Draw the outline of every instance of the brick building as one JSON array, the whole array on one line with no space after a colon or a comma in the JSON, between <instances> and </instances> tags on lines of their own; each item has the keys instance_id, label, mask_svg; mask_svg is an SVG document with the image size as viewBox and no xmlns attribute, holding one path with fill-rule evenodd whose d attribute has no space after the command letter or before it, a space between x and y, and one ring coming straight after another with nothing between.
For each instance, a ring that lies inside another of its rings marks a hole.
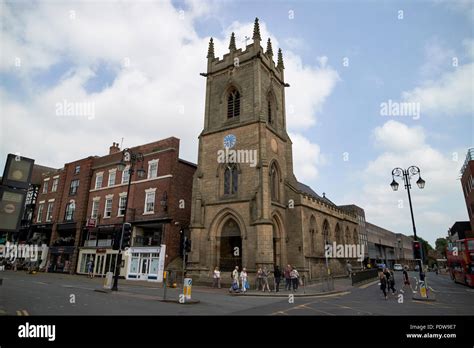
<instances>
[{"instance_id":1,"label":"brick building","mask_svg":"<svg viewBox=\"0 0 474 348\"><path fill-rule=\"evenodd\" d=\"M465 160L460 172L461 174L461 183L464 195L467 210L471 228L467 235L472 235L474 232L474 148L470 148L467 153Z\"/></svg>"},{"instance_id":2,"label":"brick building","mask_svg":"<svg viewBox=\"0 0 474 348\"><path fill-rule=\"evenodd\" d=\"M181 235L179 230L188 228L189 223L192 181L196 166L179 158L179 139L173 137L131 148L134 153L142 152L144 161L137 164L137 169L141 167L145 170L145 178L138 177L136 169L130 178L128 174L128 166L121 172L116 164L122 160L122 153L115 142L111 147L109 155L94 159L89 190L87 217L90 225L84 229L84 243L80 250L80 257L77 267L77 273L87 273L87 262L92 258L94 262L94 270L96 274L104 274L109 271L113 271L117 251L112 250L113 237L115 233L121 233L129 180L131 180L130 191L126 221L132 224L132 244L130 249L125 255L121 275L129 279L155 280L158 276L158 262L162 244L166 245L165 265L169 265L174 259L181 269L179 253Z\"/></svg>"},{"instance_id":3,"label":"brick building","mask_svg":"<svg viewBox=\"0 0 474 348\"><path fill-rule=\"evenodd\" d=\"M53 272L86 273L86 264L89 259L94 259L94 272L101 275L113 269L117 252L111 249L114 233L121 233L125 201L128 183L127 170L122 172L117 169L117 165L122 159L122 152L115 142L109 149L109 154L104 156L92 156L65 164L64 168L43 173L32 226L32 241L45 243L50 246L48 270ZM166 244L166 265L179 256L180 240L180 229L188 229L189 223L192 179L196 166L179 158L179 139L172 137L162 140L131 148L132 152L141 152L144 156L143 165L147 176L143 178L132 176L128 206L127 219L133 226L133 235L131 252L124 259L121 275L128 276L130 267L135 271L136 279L148 279L148 273L156 264L155 256L159 251L161 244Z\"/></svg>"}]
</instances>

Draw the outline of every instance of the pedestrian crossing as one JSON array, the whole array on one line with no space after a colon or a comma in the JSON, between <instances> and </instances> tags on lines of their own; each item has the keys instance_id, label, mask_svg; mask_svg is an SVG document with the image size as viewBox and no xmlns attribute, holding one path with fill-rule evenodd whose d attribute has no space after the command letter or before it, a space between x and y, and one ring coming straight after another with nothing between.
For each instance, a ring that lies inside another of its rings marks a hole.
<instances>
[{"instance_id":1,"label":"pedestrian crossing","mask_svg":"<svg viewBox=\"0 0 474 348\"><path fill-rule=\"evenodd\" d=\"M29 314L27 310L17 310L16 312L17 316L29 316Z\"/></svg>"}]
</instances>

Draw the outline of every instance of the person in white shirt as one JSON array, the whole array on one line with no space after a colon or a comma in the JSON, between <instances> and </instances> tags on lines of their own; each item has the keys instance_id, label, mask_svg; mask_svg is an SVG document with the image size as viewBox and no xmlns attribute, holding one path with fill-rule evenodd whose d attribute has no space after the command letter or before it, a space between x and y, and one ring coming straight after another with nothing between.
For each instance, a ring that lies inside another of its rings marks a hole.
<instances>
[{"instance_id":1,"label":"person in white shirt","mask_svg":"<svg viewBox=\"0 0 474 348\"><path fill-rule=\"evenodd\" d=\"M213 286L214 288L217 287L220 289L221 288L220 277L220 272L218 267L215 267L213 274Z\"/></svg>"},{"instance_id":2,"label":"person in white shirt","mask_svg":"<svg viewBox=\"0 0 474 348\"><path fill-rule=\"evenodd\" d=\"M232 284L229 290L230 291L238 290L240 288L239 283L239 268L237 265L232 273Z\"/></svg>"},{"instance_id":3,"label":"person in white shirt","mask_svg":"<svg viewBox=\"0 0 474 348\"><path fill-rule=\"evenodd\" d=\"M242 286L241 290L242 292L246 292L247 291L248 277L245 266L240 274L240 277Z\"/></svg>"}]
</instances>

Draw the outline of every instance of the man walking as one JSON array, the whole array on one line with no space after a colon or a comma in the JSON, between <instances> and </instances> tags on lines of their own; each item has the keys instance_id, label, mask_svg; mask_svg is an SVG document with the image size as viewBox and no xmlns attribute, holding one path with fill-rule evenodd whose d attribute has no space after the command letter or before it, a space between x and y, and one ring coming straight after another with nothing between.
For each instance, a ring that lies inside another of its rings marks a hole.
<instances>
[{"instance_id":1,"label":"man walking","mask_svg":"<svg viewBox=\"0 0 474 348\"><path fill-rule=\"evenodd\" d=\"M280 271L278 266L275 266L274 274L275 286L275 291L278 292L279 292L279 287L281 276L281 271Z\"/></svg>"},{"instance_id":2,"label":"man walking","mask_svg":"<svg viewBox=\"0 0 474 348\"><path fill-rule=\"evenodd\" d=\"M349 278L351 278L352 274L352 266L350 262L348 261L347 260L346 266L346 270L348 274Z\"/></svg>"}]
</instances>

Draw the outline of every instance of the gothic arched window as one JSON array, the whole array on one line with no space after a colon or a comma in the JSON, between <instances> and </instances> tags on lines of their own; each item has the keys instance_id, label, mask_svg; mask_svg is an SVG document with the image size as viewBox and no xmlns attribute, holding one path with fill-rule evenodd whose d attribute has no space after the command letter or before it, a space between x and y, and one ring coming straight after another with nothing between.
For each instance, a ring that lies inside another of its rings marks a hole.
<instances>
[{"instance_id":1,"label":"gothic arched window","mask_svg":"<svg viewBox=\"0 0 474 348\"><path fill-rule=\"evenodd\" d=\"M337 244L343 244L341 243L343 239L342 233L340 228L339 223L336 224L335 233L335 237Z\"/></svg>"},{"instance_id":2,"label":"gothic arched window","mask_svg":"<svg viewBox=\"0 0 474 348\"><path fill-rule=\"evenodd\" d=\"M239 91L234 88L232 88L229 92L228 96L227 97L227 117L229 118L238 117L240 114L240 95Z\"/></svg>"},{"instance_id":3,"label":"gothic arched window","mask_svg":"<svg viewBox=\"0 0 474 348\"><path fill-rule=\"evenodd\" d=\"M276 117L275 103L275 99L273 95L274 94L269 93L267 96L267 118L268 124L274 125Z\"/></svg>"},{"instance_id":4,"label":"gothic arched window","mask_svg":"<svg viewBox=\"0 0 474 348\"><path fill-rule=\"evenodd\" d=\"M238 169L236 165L234 164L235 165L230 165L225 168L224 175L224 194L233 194L237 193L238 187Z\"/></svg>"},{"instance_id":5,"label":"gothic arched window","mask_svg":"<svg viewBox=\"0 0 474 348\"><path fill-rule=\"evenodd\" d=\"M277 168L275 164L275 163L272 164L270 172L271 180L270 186L271 184L271 198L274 202L279 200L279 176Z\"/></svg>"},{"instance_id":6,"label":"gothic arched window","mask_svg":"<svg viewBox=\"0 0 474 348\"><path fill-rule=\"evenodd\" d=\"M310 236L310 240L311 252L313 255L316 251L316 234L315 230L316 226L316 220L313 215L312 215L310 219L310 230L309 228Z\"/></svg>"},{"instance_id":7,"label":"gothic arched window","mask_svg":"<svg viewBox=\"0 0 474 348\"><path fill-rule=\"evenodd\" d=\"M324 242L325 245L329 243L329 239L328 241L329 235L329 224L327 220L325 220L323 224L323 228L322 230L323 234L323 238Z\"/></svg>"}]
</instances>

